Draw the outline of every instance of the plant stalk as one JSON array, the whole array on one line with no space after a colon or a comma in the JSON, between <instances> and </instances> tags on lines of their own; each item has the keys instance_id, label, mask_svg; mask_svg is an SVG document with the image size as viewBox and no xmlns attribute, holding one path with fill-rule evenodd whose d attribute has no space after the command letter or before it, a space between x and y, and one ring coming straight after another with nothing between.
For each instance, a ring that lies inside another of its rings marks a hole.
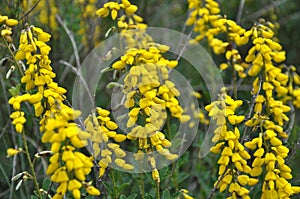
<instances>
[{"instance_id":1,"label":"plant stalk","mask_svg":"<svg viewBox=\"0 0 300 199\"><path fill-rule=\"evenodd\" d=\"M39 185L37 179L34 168L33 163L31 160L31 159L27 143L26 137L24 131L22 131L22 139L24 144L25 152L31 171L35 188L38 194L38 197L41 199L42 199L42 197L41 193L39 189Z\"/></svg>"}]
</instances>

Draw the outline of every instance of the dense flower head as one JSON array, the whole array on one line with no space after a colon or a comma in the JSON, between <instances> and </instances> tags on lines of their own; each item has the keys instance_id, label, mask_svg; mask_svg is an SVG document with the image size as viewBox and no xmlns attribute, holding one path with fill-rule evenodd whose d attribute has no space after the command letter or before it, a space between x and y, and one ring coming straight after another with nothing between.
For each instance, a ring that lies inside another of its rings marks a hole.
<instances>
[{"instance_id":1,"label":"dense flower head","mask_svg":"<svg viewBox=\"0 0 300 199\"><path fill-rule=\"evenodd\" d=\"M122 2L121 3L115 2L108 2L103 5L103 7L97 10L96 13L99 17L106 17L110 14L111 14L111 18L114 20L117 18L118 14L119 11L122 10L126 13L127 16L132 16L132 14L134 18L135 14L136 10L137 12L137 6L132 4L127 0L122 0Z\"/></svg>"},{"instance_id":2,"label":"dense flower head","mask_svg":"<svg viewBox=\"0 0 300 199\"><path fill-rule=\"evenodd\" d=\"M245 146L251 150L255 150L254 155L254 159L252 163L252 171L249 173L253 176L257 176L264 175L264 180L262 188L262 198L284 198L294 194L299 193L299 187L293 186L286 180L292 179L291 170L286 164L284 159L288 156L289 150L282 142L278 137L278 133L274 129L270 128L264 128L267 129L263 132L259 133L259 137L253 138L252 140L245 143ZM266 172L262 172L264 171L263 166Z\"/></svg>"},{"instance_id":3,"label":"dense flower head","mask_svg":"<svg viewBox=\"0 0 300 199\"><path fill-rule=\"evenodd\" d=\"M46 43L50 40L51 35L45 32L40 28L32 26L28 26L21 32L19 48L14 59L21 61L25 59L28 66L25 71L24 75L21 79L21 83L25 84L25 89L27 93L23 94L18 94L10 98L9 102L15 110L11 115L17 132L23 133L24 125L26 121L21 104L27 102L33 105L36 117L40 118L40 131L42 134L41 142L46 143L50 143L52 156L50 158L50 163L45 173L51 175L50 180L57 184L56 194L52 198L64 198L67 191L71 191L74 198L80 198L81 192L80 188L84 187L87 193L91 195L100 195L100 191L87 182L86 176L90 173L93 166L93 158L82 153L79 149L87 146L87 140L92 136L83 130L73 121L80 116L80 111L75 110L64 104L66 90L58 85L53 79L56 75L52 71L51 62L48 56L51 49Z\"/></svg>"},{"instance_id":4,"label":"dense flower head","mask_svg":"<svg viewBox=\"0 0 300 199\"><path fill-rule=\"evenodd\" d=\"M93 156L98 162L99 168L100 166L99 173L99 177L103 176L107 167L113 164L117 165L120 168L124 170L129 171L134 169L133 165L125 162L124 158L126 155L125 151L120 147L119 143L126 141L126 135L121 134L117 133L118 126L115 122L111 121L110 116L109 118L110 113L108 110L98 107L95 114L90 115L84 122L87 132L90 133L93 151Z\"/></svg>"},{"instance_id":5,"label":"dense flower head","mask_svg":"<svg viewBox=\"0 0 300 199\"><path fill-rule=\"evenodd\" d=\"M11 18L7 17L9 16L3 15L0 14L0 21L1 35L5 40L6 42L10 43L12 42L12 38L11 36L13 32L12 33L12 28L18 24L19 23L18 20Z\"/></svg>"},{"instance_id":6,"label":"dense flower head","mask_svg":"<svg viewBox=\"0 0 300 199\"><path fill-rule=\"evenodd\" d=\"M214 136L211 140L217 144L211 148L211 152L222 154L217 164L220 164L219 173L219 178L215 185L221 192L225 190L230 183L229 191L232 195L228 198L235 198L239 197L248 198L249 191L243 187L249 182L249 187L259 182L258 179L250 178L249 176L257 177L264 176L264 181L262 187L262 198L287 198L291 195L298 193L299 188L291 185L287 180L292 178L291 170L285 163L284 158L288 156L289 149L283 145L282 139L289 137L283 127L285 123L289 121L288 112L292 109L287 105L287 101L291 100L297 91L293 89L292 85L294 79L298 80L294 72L291 80L290 75L277 65L285 60L285 52L275 38L274 27L272 23L261 20L249 30L245 30L235 22L220 15L218 9L214 14L206 5L212 6L206 1L192 0L187 2L189 3L190 16L186 23L188 25L194 25L194 31L198 34L195 38L196 42L206 38L208 42L215 54L224 54L227 62L220 65L220 70L225 70L231 66L236 71L240 78L244 78L249 75L254 77L252 93L254 95L253 108L253 113L248 120L244 123L259 135L244 144L249 150L254 150L253 155L252 167L248 166L246 160L251 159L250 155L245 148L243 144L239 142L240 133L237 127L245 118L244 116L238 116L234 115L235 108L242 104L235 105L233 109L229 107L229 103L238 104L223 92L220 96L220 99L205 107L212 119L216 121L217 127L214 132ZM252 46L249 50L244 62L235 46L242 46L250 41L252 42ZM224 32L226 35L227 41L221 40L218 36ZM212 7L218 7L218 4L214 2ZM229 131L231 126L236 126L233 130ZM234 167L226 167L232 163ZM298 104L295 97L294 104ZM233 75L235 82L237 78Z\"/></svg>"},{"instance_id":7,"label":"dense flower head","mask_svg":"<svg viewBox=\"0 0 300 199\"><path fill-rule=\"evenodd\" d=\"M135 156L135 161L149 161L152 169L152 179L158 183L160 183L159 171L156 167L155 159L151 156L149 160L144 160L144 154L156 152L168 160L174 160L178 158L178 154L174 154L168 149L173 145L164 131L161 131L168 117L176 118L180 122L185 123L190 120L190 116L186 114L178 99L181 93L177 88L175 83L170 80L169 75L170 70L178 65L178 60L169 60L165 58L163 54L169 51L169 46L156 43L146 31L147 25L143 23L143 19L139 16L135 14L137 7L126 0L122 0L121 3L115 2L108 2L96 12L100 17L106 17L110 15L113 20L118 19L117 24L123 46L123 54L119 60L113 62L111 67L121 73L126 73L122 83L122 91L125 98L123 105L129 111L126 115L126 127L129 131L126 136L128 140L137 143L138 150ZM204 115L197 113L197 117L205 121ZM112 162L111 158L106 158L105 162ZM120 160L120 163L125 164L125 162ZM195 125L191 123L192 128ZM100 167L105 167L105 163L104 165Z\"/></svg>"},{"instance_id":8,"label":"dense flower head","mask_svg":"<svg viewBox=\"0 0 300 199\"><path fill-rule=\"evenodd\" d=\"M217 154L222 154L218 161L219 166L219 170L218 174L219 176L218 180L215 184L220 191L221 192L225 191L229 185L229 191L232 198L242 197L245 198L249 198L249 190L245 187L246 185L251 186L255 185L258 181L257 179L248 177L251 171L251 167L247 165L247 160L251 158L250 154L247 151L243 145L239 142L240 136L240 132L237 126L244 121L245 116L239 116L235 114L236 109L242 105L242 100L234 100L226 94L225 88L223 88L219 97L219 99L206 106L205 109L209 112L209 116L214 120L216 120L217 127L214 131L214 136L211 140L215 143L215 146L211 147L210 151ZM233 125L234 129L231 129Z\"/></svg>"},{"instance_id":9,"label":"dense flower head","mask_svg":"<svg viewBox=\"0 0 300 199\"><path fill-rule=\"evenodd\" d=\"M193 31L198 34L195 38L196 41L200 41L206 39L209 45L212 49L215 54L225 54L226 63L219 64L221 71L231 68L237 73L240 78L244 78L247 76L245 70L250 66L243 61L236 47L245 45L249 40L250 33L243 28L234 21L229 19L225 16L221 16L218 3L214 1L203 1L197 0L195 1L189 1L189 9L191 12L189 17L186 23L189 26L194 25ZM224 41L221 39L224 34L228 41Z\"/></svg>"},{"instance_id":10,"label":"dense flower head","mask_svg":"<svg viewBox=\"0 0 300 199\"><path fill-rule=\"evenodd\" d=\"M288 77L288 79L286 85L288 92L286 95L283 95L281 101L285 104L287 104L287 102L292 101L293 105L297 108L299 108L300 106L300 95L299 97L300 90L299 85L300 87L300 77L295 66L294 65L290 65L288 66L284 64L282 64L281 63L280 68Z\"/></svg>"}]
</instances>

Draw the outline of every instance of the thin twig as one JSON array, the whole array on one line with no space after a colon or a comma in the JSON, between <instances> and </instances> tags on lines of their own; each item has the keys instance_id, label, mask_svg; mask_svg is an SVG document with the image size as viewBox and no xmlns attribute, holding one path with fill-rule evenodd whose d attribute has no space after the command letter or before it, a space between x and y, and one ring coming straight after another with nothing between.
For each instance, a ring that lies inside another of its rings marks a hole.
<instances>
[{"instance_id":1,"label":"thin twig","mask_svg":"<svg viewBox=\"0 0 300 199\"><path fill-rule=\"evenodd\" d=\"M79 76L79 77L83 84L87 92L89 98L92 99L93 99L93 95L92 95L88 86L84 78L83 78L81 73L77 71L79 70L76 68L71 64L65 61L61 60L60 59L59 63L63 64L68 67L78 76Z\"/></svg>"},{"instance_id":2,"label":"thin twig","mask_svg":"<svg viewBox=\"0 0 300 199\"><path fill-rule=\"evenodd\" d=\"M259 18L260 17L264 14L266 13L274 7L277 7L284 3L288 1L289 0L280 0L273 2L270 4L251 14L247 16L246 21L252 21Z\"/></svg>"},{"instance_id":3,"label":"thin twig","mask_svg":"<svg viewBox=\"0 0 300 199\"><path fill-rule=\"evenodd\" d=\"M178 58L177 56L176 61L180 61L179 60L188 46L189 46L189 41L185 42L185 43L183 47L182 47L180 52L179 53ZM189 33L188 35L188 39L190 39L193 32L193 30L195 26L195 23L192 29ZM177 45L181 45L180 44L182 40L181 40L179 44Z\"/></svg>"},{"instance_id":4,"label":"thin twig","mask_svg":"<svg viewBox=\"0 0 300 199\"><path fill-rule=\"evenodd\" d=\"M19 62L16 60L15 55L11 48L11 44L8 43L4 37L1 38L3 39L5 46L6 44L6 47L8 50L10 54L13 59L12 60L15 64L18 70L22 76L24 76L24 72L22 71L22 67L21 67Z\"/></svg>"},{"instance_id":5,"label":"thin twig","mask_svg":"<svg viewBox=\"0 0 300 199\"><path fill-rule=\"evenodd\" d=\"M12 176L15 176L16 174L17 161L15 160L17 160L17 156L14 156L13 159L12 172ZM12 199L13 197L14 190L13 192L14 188L14 183L11 183L10 190L10 192L9 199Z\"/></svg>"},{"instance_id":6,"label":"thin twig","mask_svg":"<svg viewBox=\"0 0 300 199\"><path fill-rule=\"evenodd\" d=\"M289 136L294 126L295 118L296 113L295 115L295 109L292 102L290 100L288 104L291 110L290 110L289 125L286 131L286 134Z\"/></svg>"},{"instance_id":7,"label":"thin twig","mask_svg":"<svg viewBox=\"0 0 300 199\"><path fill-rule=\"evenodd\" d=\"M33 6L33 7L28 10L23 16L18 19L19 22L21 20L30 14L36 7L41 0L38 0Z\"/></svg>"},{"instance_id":8,"label":"thin twig","mask_svg":"<svg viewBox=\"0 0 300 199\"><path fill-rule=\"evenodd\" d=\"M182 28L181 33L184 34L186 30L187 27L186 22L188 19L186 19L186 20L183 27ZM183 35L181 35L181 37L177 46L177 49L182 47L179 45L181 44L183 37ZM193 32L194 27L193 27L190 33ZM179 60L178 58L177 62ZM194 25L195 27L195 22Z\"/></svg>"},{"instance_id":9,"label":"thin twig","mask_svg":"<svg viewBox=\"0 0 300 199\"><path fill-rule=\"evenodd\" d=\"M211 190L210 194L207 199L212 199L213 195L214 195L216 190L217 190L217 188L219 185L221 181L224 177L225 175L225 171L220 177L217 182L213 189Z\"/></svg>"},{"instance_id":10,"label":"thin twig","mask_svg":"<svg viewBox=\"0 0 300 199\"><path fill-rule=\"evenodd\" d=\"M262 78L261 78L259 82L259 87L257 92L252 98L252 100L248 115L247 116L246 120L249 120L251 117L255 104L256 99L259 94L260 93L263 81ZM243 134L241 141L242 144L245 140L246 134L247 134L248 126L245 126Z\"/></svg>"},{"instance_id":11,"label":"thin twig","mask_svg":"<svg viewBox=\"0 0 300 199\"><path fill-rule=\"evenodd\" d=\"M10 122L7 122L4 127L3 126L0 136L0 140L4 134L5 133L6 133L8 126L9 128Z\"/></svg>"},{"instance_id":12,"label":"thin twig","mask_svg":"<svg viewBox=\"0 0 300 199\"><path fill-rule=\"evenodd\" d=\"M66 24L58 14L55 15L55 16L57 20L61 25L64 29L68 36L70 40L74 51L75 61L78 68L79 68L81 64L80 63L79 55L78 50L76 43L76 42L72 33L69 28L68 28Z\"/></svg>"},{"instance_id":13,"label":"thin twig","mask_svg":"<svg viewBox=\"0 0 300 199\"><path fill-rule=\"evenodd\" d=\"M59 83L62 83L63 82L70 71L70 68L66 67L60 76L59 81L58 79ZM71 63L74 62L75 57L74 52L70 57L69 61L67 62ZM83 46L81 43L78 47L79 52L82 48Z\"/></svg>"},{"instance_id":14,"label":"thin twig","mask_svg":"<svg viewBox=\"0 0 300 199\"><path fill-rule=\"evenodd\" d=\"M24 146L25 153L30 167L32 177L35 187L36 191L38 195L39 199L42 199L42 196L39 188L39 184L37 180L37 177L35 171L34 166L31 159L29 149L27 143L26 137L28 137L25 134L24 129L21 134L22 134L22 139Z\"/></svg>"},{"instance_id":15,"label":"thin twig","mask_svg":"<svg viewBox=\"0 0 300 199\"><path fill-rule=\"evenodd\" d=\"M242 16L244 6L245 2L245 0L240 0L240 2L237 15L236 22L238 24L240 24Z\"/></svg>"}]
</instances>

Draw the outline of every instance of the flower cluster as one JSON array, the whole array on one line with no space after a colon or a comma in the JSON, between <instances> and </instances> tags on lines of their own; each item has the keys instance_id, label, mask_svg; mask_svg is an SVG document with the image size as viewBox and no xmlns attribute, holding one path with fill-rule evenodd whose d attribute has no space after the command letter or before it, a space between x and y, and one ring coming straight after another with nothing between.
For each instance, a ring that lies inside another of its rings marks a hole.
<instances>
[{"instance_id":1,"label":"flower cluster","mask_svg":"<svg viewBox=\"0 0 300 199\"><path fill-rule=\"evenodd\" d=\"M58 184L57 190L53 198L64 198L67 190L71 192L75 198L80 198L82 187L84 187L87 193L91 195L98 195L101 193L87 181L86 176L90 173L93 166L93 158L85 155L78 150L87 144L87 139L91 136L86 132L81 130L74 120L79 117L81 111L77 111L64 104L66 90L58 85L53 79L55 75L50 64L51 62L48 56L51 49L46 43L50 39L50 35L39 28L32 26L27 26L20 36L20 41L19 48L15 56L16 60L25 60L28 67L21 79L21 83L25 84L26 94L14 96L8 101L12 105L15 111L11 115L17 132L23 133L23 126L26 121L21 104L27 102L33 105L36 117L40 118L40 132L42 132L42 142L51 144L51 149L52 155L46 173L51 176L51 181Z\"/></svg>"},{"instance_id":2,"label":"flower cluster","mask_svg":"<svg viewBox=\"0 0 300 199\"><path fill-rule=\"evenodd\" d=\"M130 16L134 14L137 10L138 9L136 5L131 4L128 0L122 0L122 3L114 2L108 2L104 4L102 8L98 9L96 13L99 17L106 17L110 14L111 14L111 18L114 20L117 18L118 14L119 11L123 10L126 14L128 16Z\"/></svg>"},{"instance_id":3,"label":"flower cluster","mask_svg":"<svg viewBox=\"0 0 300 199\"><path fill-rule=\"evenodd\" d=\"M90 133L91 137L93 151L93 155L95 159L99 160L98 164L100 168L99 173L99 177L102 177L104 175L106 168L114 163L116 165L120 168L128 171L134 169L133 165L129 164L123 159L127 154L120 148L119 142L120 143L126 140L126 135L116 133L118 126L115 122L111 121L109 116L110 112L107 110L98 107L96 110L98 114L90 115L84 122L85 126L88 133ZM113 139L116 143L112 143L109 139Z\"/></svg>"},{"instance_id":4,"label":"flower cluster","mask_svg":"<svg viewBox=\"0 0 300 199\"><path fill-rule=\"evenodd\" d=\"M189 5L190 14L188 19L186 23L188 26L194 25L193 30L198 34L195 38L196 41L200 41L206 38L209 45L213 50L215 54L221 54L226 53L226 58L227 62L220 65L220 69L225 71L230 65L233 69L242 78L246 77L245 70L249 65L243 62L239 53L233 46L241 46L248 43L250 33L240 26L234 21L221 16L219 6L217 2L212 0L207 0L203 1L199 0L192 0L188 1ZM219 37L224 34L228 41L224 41Z\"/></svg>"},{"instance_id":5,"label":"flower cluster","mask_svg":"<svg viewBox=\"0 0 300 199\"><path fill-rule=\"evenodd\" d=\"M71 192L74 198L80 198L80 188L84 187L87 193L91 195L98 195L101 193L88 182L86 182L86 176L91 172L91 168L94 166L92 157L88 157L81 152L74 150L86 146L87 142L91 135L81 130L76 123L72 122L74 120L79 116L79 112L76 111L60 102L56 102L49 111L46 112L47 118L44 117L41 121L41 131L44 132L42 138L42 142L47 142L51 143L51 151L53 154L50 159L50 163L46 171L46 175L51 175L51 181L59 184L57 188L56 193L52 198L63 198L67 190Z\"/></svg>"},{"instance_id":6,"label":"flower cluster","mask_svg":"<svg viewBox=\"0 0 300 199\"><path fill-rule=\"evenodd\" d=\"M112 2L105 3L104 6L97 11L98 16L105 17L110 15L113 20L117 19L118 13L124 13L118 19L118 29L120 32L120 36L125 46L123 46L123 54L120 58L112 64L112 68L121 73L127 72L123 81L122 89L125 99L123 104L124 108L129 109L126 119L126 127L130 130L126 138L132 141L137 141L138 150L135 156L135 160L140 161L144 161L144 154L150 153L156 151L168 160L175 160L179 156L170 152L171 143L165 134L160 130L163 126L169 112L171 117L177 118L182 123L186 122L190 120L190 116L185 113L184 109L180 104L177 98L181 95L175 84L169 79L169 70L176 67L178 63L176 60L168 60L162 55L169 50L168 46L156 43L152 40L151 36L147 34L145 29L147 25L143 23L143 19L135 14L137 7L133 5L127 0L122 0L122 3ZM152 179L160 184L160 178L155 159L151 155L148 160L152 169Z\"/></svg>"},{"instance_id":7,"label":"flower cluster","mask_svg":"<svg viewBox=\"0 0 300 199\"><path fill-rule=\"evenodd\" d=\"M292 98L293 99L288 98L288 100L292 100L293 101L293 105L297 108L300 108L300 77L298 73L296 71L296 67L292 65L289 68L290 73L288 87L289 93Z\"/></svg>"},{"instance_id":8,"label":"flower cluster","mask_svg":"<svg viewBox=\"0 0 300 199\"><path fill-rule=\"evenodd\" d=\"M207 38L208 43L212 48L215 54L220 54L225 53L227 62L220 65L221 70L225 70L230 66L235 70L241 79L250 76L255 77L251 94L253 95L253 106L251 107L249 117L245 123L246 127L244 133L247 133L247 128L250 126L255 133L249 135L252 140L247 142L243 145L245 134L240 139L240 133L238 127L240 123L244 120L244 116L230 116L235 110L228 108L234 101L224 93L223 102L216 101L206 107L206 109L211 117L217 121L217 127L213 138L213 142L219 142L210 150L215 153L221 153L221 157L217 163L221 165L219 171L219 180L215 185L220 191L224 191L230 183L229 192L234 193L232 197L249 197L247 189L241 189L239 185L243 186L247 184L251 186L258 183L258 179L250 178L249 175L254 177L263 176L264 180L262 184L262 198L289 198L290 196L299 192L299 187L293 186L286 180L292 179L291 170L285 163L289 150L283 143L282 139L288 138L288 134L284 131L284 124L289 121L288 112L292 109L287 104L291 99L297 107L297 100L294 94L298 91L293 89L293 81L297 81L297 74L291 69L292 77L280 67L276 65L285 60L285 54L280 44L276 42L273 23L262 20L247 31L233 21L220 16L218 9L211 10L210 7L218 8L217 2L211 1L188 1L191 13L186 25L191 25L195 24L194 31L200 34L194 38L198 41ZM233 47L244 45L250 41L252 45L244 61L238 50ZM235 127L234 131L227 131L226 120ZM216 37L225 32L227 40L223 41ZM226 169L228 164L234 164L236 170ZM252 168L247 165L247 159L252 159ZM250 156L245 147L252 151L253 149L253 157ZM233 83L236 84L237 80L234 73L233 78ZM239 147L235 149L235 141ZM236 107L240 105L236 100ZM241 171L247 175L240 175ZM236 86L232 89L236 92ZM240 152L244 152L243 156ZM234 176L238 177L234 180Z\"/></svg>"},{"instance_id":9,"label":"flower cluster","mask_svg":"<svg viewBox=\"0 0 300 199\"><path fill-rule=\"evenodd\" d=\"M4 16L0 15L0 24L1 30L0 28L1 34L1 36L4 37L7 42L10 43L12 42L12 40L10 36L12 33L12 27L18 24L18 20L10 18L7 17L9 16L2 15Z\"/></svg>"},{"instance_id":10,"label":"flower cluster","mask_svg":"<svg viewBox=\"0 0 300 199\"><path fill-rule=\"evenodd\" d=\"M264 175L264 180L262 188L262 198L287 198L291 195L299 193L300 187L292 186L287 180L292 179L291 171L290 167L286 165L284 160L288 155L289 149L283 145L281 140L277 136L276 130L274 129L275 125L271 122L266 120L266 125L263 126L268 126L265 131L259 134L260 137L254 138L250 141L245 143L245 146L250 149L255 151L254 155L255 157L252 163L253 168L251 172L251 176L257 176ZM263 174L263 167L265 167L265 174Z\"/></svg>"},{"instance_id":11,"label":"flower cluster","mask_svg":"<svg viewBox=\"0 0 300 199\"><path fill-rule=\"evenodd\" d=\"M283 126L289 119L286 114L290 111L290 107L282 100L288 93L287 84L289 78L287 74L283 73L281 68L276 66L275 63L279 63L285 60L285 54L280 44L274 41L274 33L270 27L263 24L259 24L251 29L252 33L253 46L250 50L246 58L246 62L251 62L251 67L248 74L252 77L262 73L261 78L257 77L253 83L253 94L257 95L254 103L254 116L244 124L255 129L259 129L259 136L254 138L250 141L245 143L246 147L254 151L254 160L252 164L252 168L251 176L264 176L264 180L262 188L262 198L288 198L294 194L299 193L300 188L296 186L292 186L287 180L292 179L291 170L285 163L285 159L288 155L289 149L283 145L282 139L289 138L284 130ZM262 171L264 166L265 172Z\"/></svg>"},{"instance_id":12,"label":"flower cluster","mask_svg":"<svg viewBox=\"0 0 300 199\"><path fill-rule=\"evenodd\" d=\"M214 136L212 139L212 141L217 144L211 148L211 152L218 154L222 154L218 161L219 166L219 176L218 181L214 184L222 193L229 185L229 191L231 194L231 198L236 198L240 197L245 198L249 198L249 190L244 186L248 185L251 186L255 185L258 181L257 179L248 177L251 171L251 167L247 165L247 160L251 158L251 157L243 145L239 142L240 136L240 132L237 126L244 120L245 116L239 116L235 114L237 108L242 105L242 100L234 100L226 94L225 88L223 88L220 95L219 100L213 102L204 108L209 112L209 116L216 121L217 126L214 132ZM234 129L230 129L231 126L235 126Z\"/></svg>"}]
</instances>

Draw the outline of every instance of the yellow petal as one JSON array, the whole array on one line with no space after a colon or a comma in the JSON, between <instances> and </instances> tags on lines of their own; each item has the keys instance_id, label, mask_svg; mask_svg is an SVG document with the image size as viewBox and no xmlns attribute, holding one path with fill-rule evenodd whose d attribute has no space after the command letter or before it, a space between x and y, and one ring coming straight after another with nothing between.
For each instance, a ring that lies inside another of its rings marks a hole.
<instances>
[{"instance_id":1,"label":"yellow petal","mask_svg":"<svg viewBox=\"0 0 300 199\"><path fill-rule=\"evenodd\" d=\"M113 20L115 20L118 14L117 10L113 9L111 12L111 16Z\"/></svg>"},{"instance_id":2,"label":"yellow petal","mask_svg":"<svg viewBox=\"0 0 300 199\"><path fill-rule=\"evenodd\" d=\"M126 7L125 11L127 15L131 15L135 13L137 11L138 7L135 5L131 5L128 7Z\"/></svg>"},{"instance_id":3,"label":"yellow petal","mask_svg":"<svg viewBox=\"0 0 300 199\"><path fill-rule=\"evenodd\" d=\"M93 186L88 186L86 189L87 193L90 195L100 195L100 191Z\"/></svg>"},{"instance_id":4,"label":"yellow petal","mask_svg":"<svg viewBox=\"0 0 300 199\"><path fill-rule=\"evenodd\" d=\"M112 69L113 68L117 70L120 70L124 68L125 66L125 62L124 62L120 60L116 62L112 65Z\"/></svg>"},{"instance_id":5,"label":"yellow petal","mask_svg":"<svg viewBox=\"0 0 300 199\"><path fill-rule=\"evenodd\" d=\"M118 142L122 142L126 140L126 135L121 134L117 134L114 138L115 141Z\"/></svg>"}]
</instances>

